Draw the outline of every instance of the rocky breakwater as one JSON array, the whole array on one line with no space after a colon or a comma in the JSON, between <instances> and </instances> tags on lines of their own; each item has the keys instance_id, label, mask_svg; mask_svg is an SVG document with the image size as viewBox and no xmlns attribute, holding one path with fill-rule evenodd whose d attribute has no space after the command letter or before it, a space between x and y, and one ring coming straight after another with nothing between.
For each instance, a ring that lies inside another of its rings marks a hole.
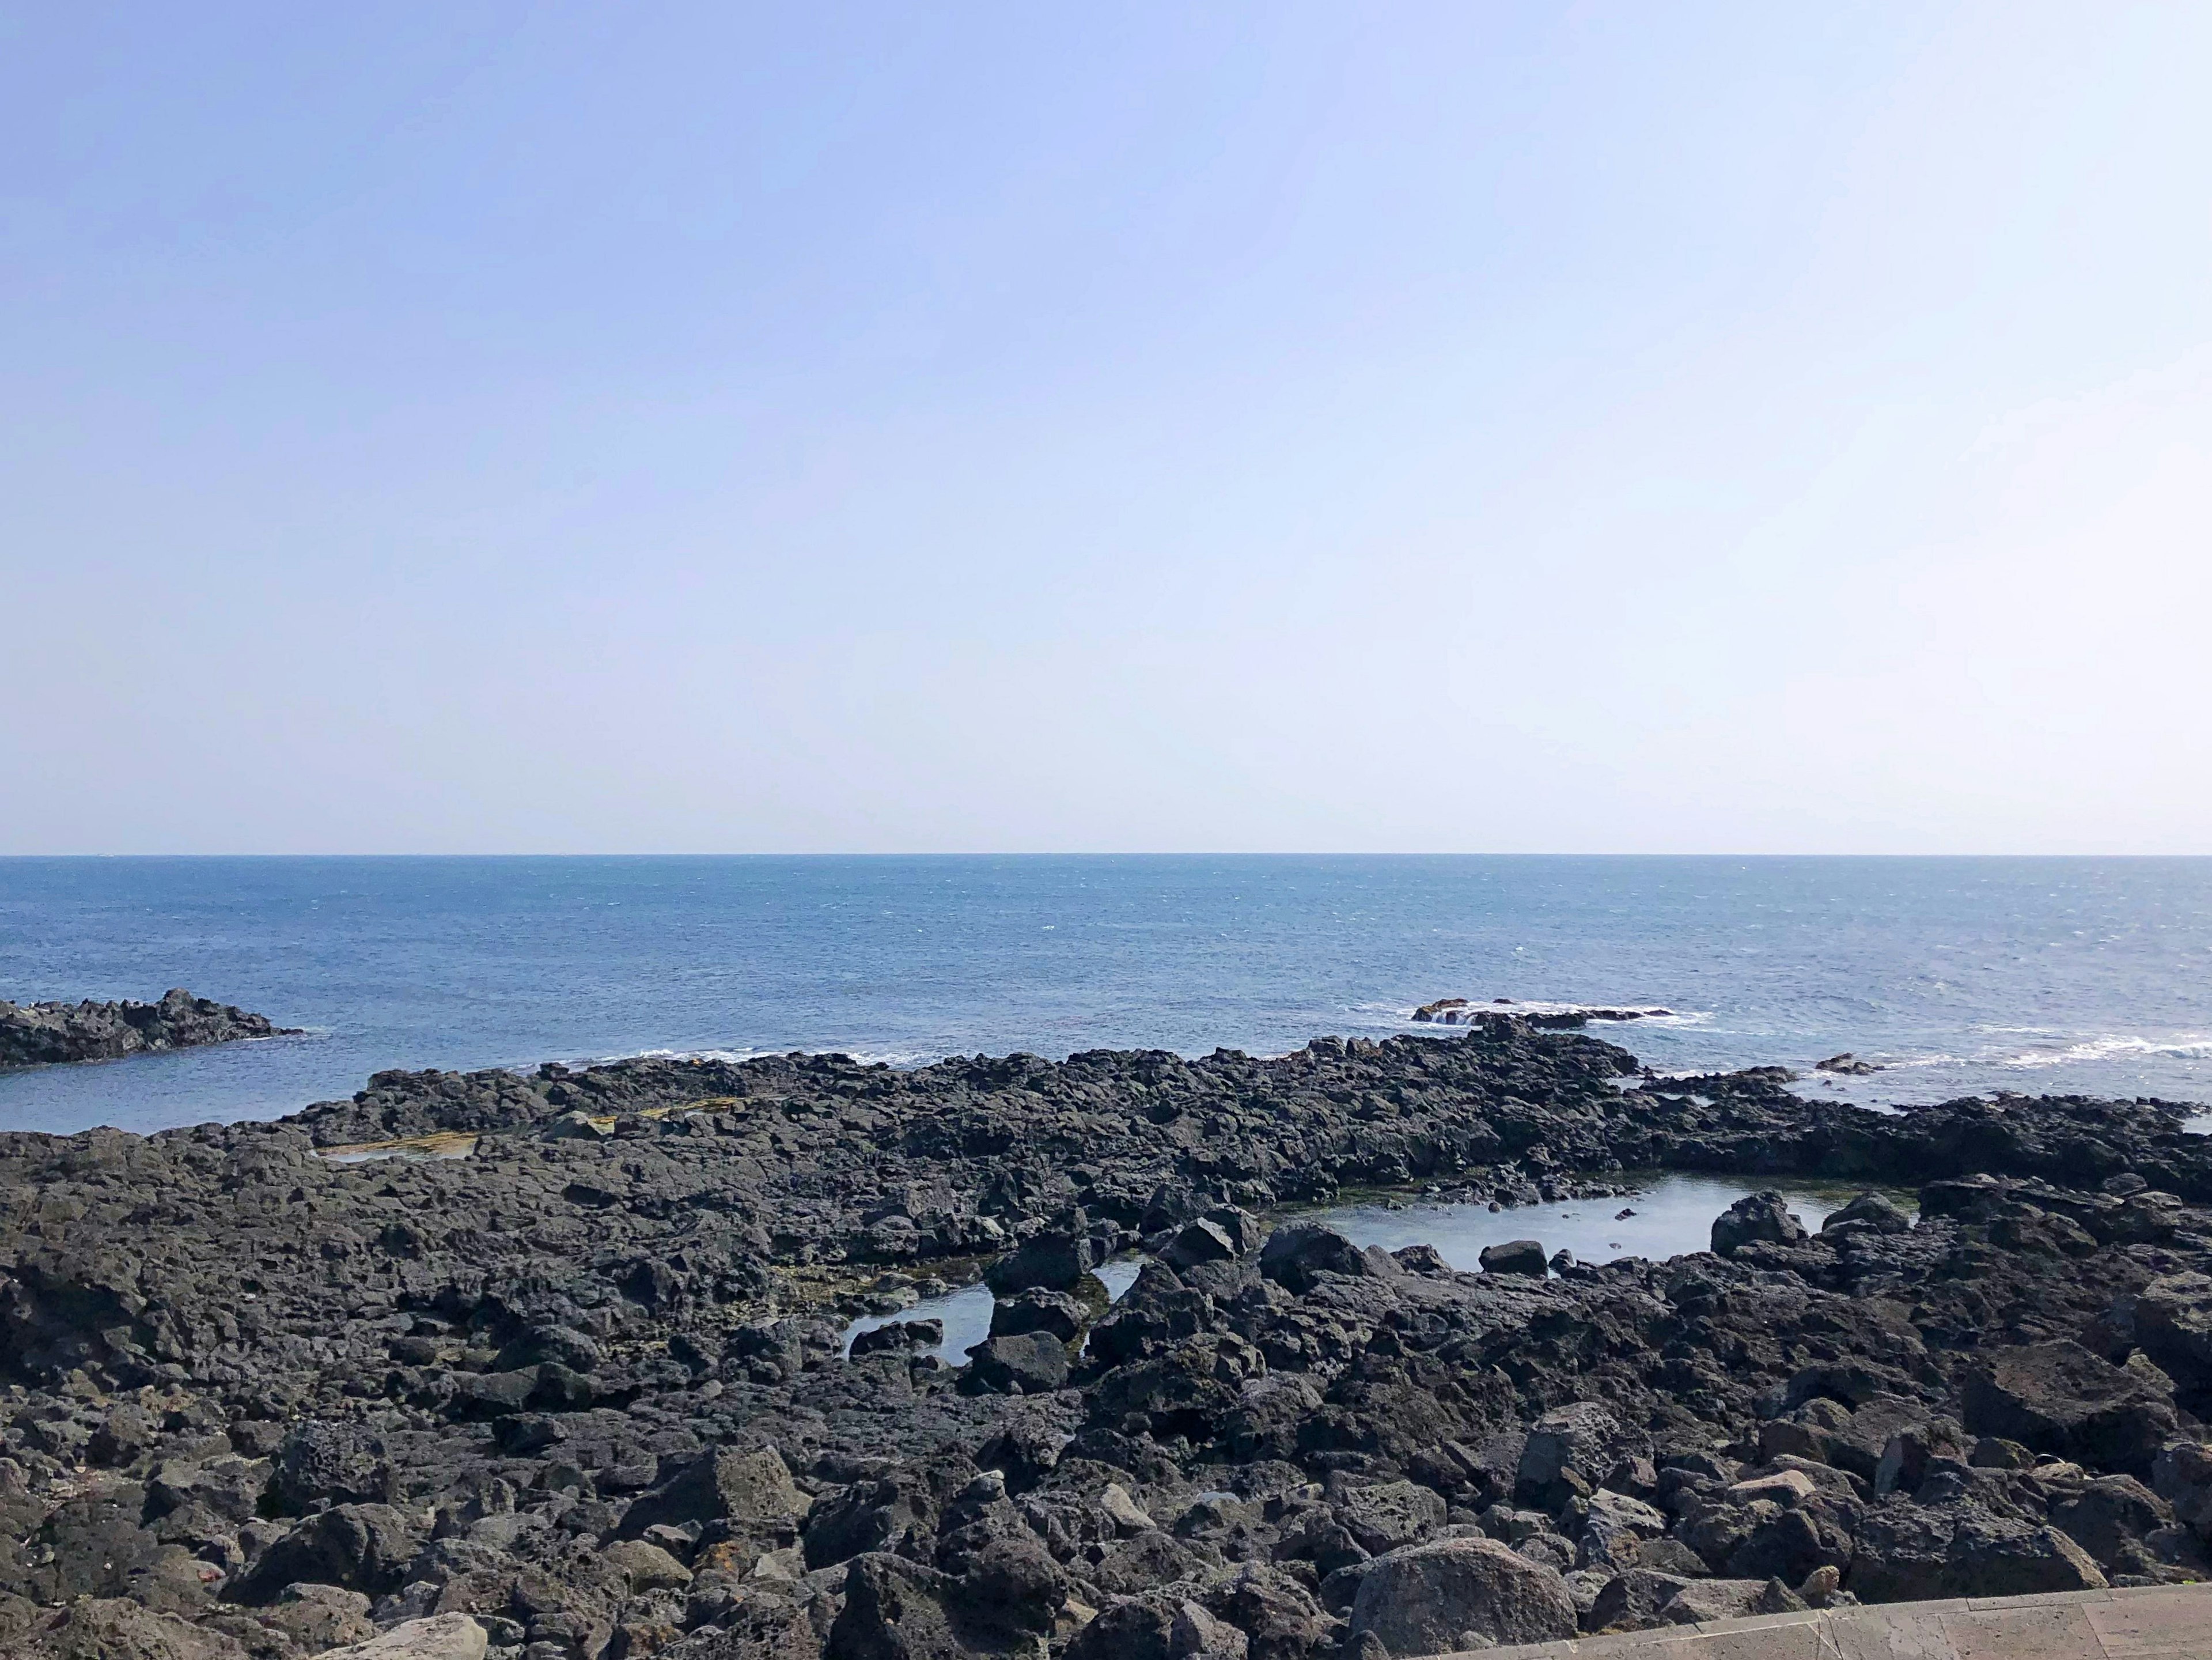
<instances>
[{"instance_id":1,"label":"rocky breakwater","mask_svg":"<svg viewBox=\"0 0 2212 1660\"><path fill-rule=\"evenodd\" d=\"M154 1004L133 1001L18 1004L0 1000L0 1068L122 1058L132 1055L296 1033L296 1029L277 1027L264 1016L173 988Z\"/></svg>"},{"instance_id":2,"label":"rocky breakwater","mask_svg":"<svg viewBox=\"0 0 2212 1660\"><path fill-rule=\"evenodd\" d=\"M361 1645L519 1660L876 1660L1023 1656L1024 1660L1365 1660L1848 1598L1892 1599L2160 1581L2202 1573L2212 1516L2212 1147L2160 1104L2013 1098L1880 1115L1797 1099L1765 1073L1657 1081L1606 1043L1493 1017L1453 1037L1315 1043L1280 1060L1131 1053L956 1061L909 1073L802 1055L732 1064L640 1061L578 1072L380 1074L362 1093L276 1123L0 1140L0 1652L283 1660ZM1547 1272L1454 1273L1429 1249L1365 1250L1283 1210L1356 1185L1409 1184L1507 1203L1610 1188L1650 1166L1837 1176L1920 1188L1918 1219L1870 1194L1811 1235L1766 1196L1717 1219L1711 1252ZM945 1365L920 1321L839 1354L845 1319L988 1274L993 1335L966 1365ZM472 1158L337 1164L319 1148L473 1134ZM1089 1270L1139 1244L1147 1266L1109 1310Z\"/></svg>"}]
</instances>

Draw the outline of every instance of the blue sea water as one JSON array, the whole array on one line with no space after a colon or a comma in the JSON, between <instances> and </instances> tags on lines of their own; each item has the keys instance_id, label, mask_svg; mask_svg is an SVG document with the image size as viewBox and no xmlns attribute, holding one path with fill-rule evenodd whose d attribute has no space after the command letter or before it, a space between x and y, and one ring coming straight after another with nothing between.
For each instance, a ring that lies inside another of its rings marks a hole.
<instances>
[{"instance_id":1,"label":"blue sea water","mask_svg":"<svg viewBox=\"0 0 2212 1660\"><path fill-rule=\"evenodd\" d=\"M1316 1036L1413 1032L1412 1008L1437 997L1664 1006L1674 1017L1601 1031L1662 1071L1811 1062L1844 1049L1886 1066L1868 1079L1806 1079L1803 1089L1871 1101L1923 1101L1997 1089L2205 1099L2212 1086L2212 860L1449 857L947 857L0 859L0 995L16 1000L151 997L174 984L260 1011L308 1035L111 1063L0 1074L0 1128L155 1128L277 1114L353 1091L384 1067L466 1068L664 1051L835 1049L907 1065L947 1054L1135 1046L1279 1053Z\"/></svg>"}]
</instances>

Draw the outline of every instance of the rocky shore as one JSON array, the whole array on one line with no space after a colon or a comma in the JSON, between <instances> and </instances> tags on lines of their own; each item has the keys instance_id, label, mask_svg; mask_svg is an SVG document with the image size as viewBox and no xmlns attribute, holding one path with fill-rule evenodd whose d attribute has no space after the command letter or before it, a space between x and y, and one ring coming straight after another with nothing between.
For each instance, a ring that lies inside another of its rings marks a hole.
<instances>
[{"instance_id":1,"label":"rocky shore","mask_svg":"<svg viewBox=\"0 0 2212 1660\"><path fill-rule=\"evenodd\" d=\"M647 1059L574 1072L379 1074L360 1095L276 1123L0 1140L0 1652L286 1660L371 1641L419 1656L699 1660L1370 1660L1800 1606L2151 1584L2212 1574L2212 1148L2172 1104L2008 1097L1884 1114L1795 1097L1772 1072L1661 1080L1609 1043L1478 1010L1449 1037L1316 1043L1279 1060L1141 1053L957 1060L911 1072L802 1055L729 1064ZM1459 1274L1426 1247L1361 1250L1294 1209L1373 1186L1509 1206L1630 1189L1653 1169L1848 1180L1870 1189L1810 1236L1771 1195L1716 1217L1710 1252L1592 1267L1516 1250ZM997 1299L991 1338L959 1367L937 1359L927 1323L891 1323L842 1355L849 1319L987 1277ZM1110 1307L1091 1268L1133 1250L1148 1258L1133 1289Z\"/></svg>"},{"instance_id":2,"label":"rocky shore","mask_svg":"<svg viewBox=\"0 0 2212 1660\"><path fill-rule=\"evenodd\" d=\"M173 988L155 1004L133 1001L17 1004L0 999L0 1068L124 1058L128 1055L279 1035L295 1035L295 1029L276 1027L268 1018Z\"/></svg>"}]
</instances>

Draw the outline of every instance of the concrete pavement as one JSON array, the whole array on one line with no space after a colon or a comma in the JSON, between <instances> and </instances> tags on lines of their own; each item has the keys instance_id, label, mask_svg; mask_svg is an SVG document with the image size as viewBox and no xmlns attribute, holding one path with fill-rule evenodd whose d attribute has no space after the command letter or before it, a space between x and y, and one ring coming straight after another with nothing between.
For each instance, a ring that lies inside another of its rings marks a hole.
<instances>
[{"instance_id":1,"label":"concrete pavement","mask_svg":"<svg viewBox=\"0 0 2212 1660\"><path fill-rule=\"evenodd\" d=\"M1479 1660L2212 1660L2212 1584L2073 1592L2015 1597L1896 1603L1752 1617L1629 1633L1481 1650Z\"/></svg>"}]
</instances>

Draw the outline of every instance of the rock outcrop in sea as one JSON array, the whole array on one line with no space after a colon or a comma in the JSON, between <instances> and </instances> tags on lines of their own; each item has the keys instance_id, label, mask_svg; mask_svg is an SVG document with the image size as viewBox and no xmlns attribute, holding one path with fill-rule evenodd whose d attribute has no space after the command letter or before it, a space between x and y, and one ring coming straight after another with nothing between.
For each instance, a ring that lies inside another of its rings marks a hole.
<instances>
[{"instance_id":1,"label":"rock outcrop in sea","mask_svg":"<svg viewBox=\"0 0 2212 1660\"><path fill-rule=\"evenodd\" d=\"M0 1140L0 1652L283 1660L381 1641L386 1651L532 1660L1370 1660L1838 1601L1990 1596L2212 1574L2212 1146L2172 1104L2009 1097L1881 1113L1796 1098L1771 1072L1657 1079L1611 1043L1484 1014L1452 1037L1315 1043L1279 1060L1146 1053L956 1060L910 1072L803 1054L733 1063L645 1059L578 1071L380 1073L360 1095L270 1123ZM1432 1249L1366 1250L1289 1209L1376 1185L1498 1205L1630 1193L1651 1169L1848 1180L1868 1190L1814 1232L1765 1191L1715 1219L1710 1251L1592 1266L1514 1248L1483 1273L1455 1273ZM896 1323L842 1354L850 1318L988 1279L993 1333L966 1365L939 1359L927 1322ZM1132 1289L1110 1306L1091 1269L1134 1250L1147 1259Z\"/></svg>"},{"instance_id":2,"label":"rock outcrop in sea","mask_svg":"<svg viewBox=\"0 0 2212 1660\"><path fill-rule=\"evenodd\" d=\"M158 1002L44 1002L20 1005L0 999L0 1068L122 1058L137 1054L194 1047L276 1035L295 1035L296 1029L276 1027L268 1018L173 988Z\"/></svg>"}]
</instances>

